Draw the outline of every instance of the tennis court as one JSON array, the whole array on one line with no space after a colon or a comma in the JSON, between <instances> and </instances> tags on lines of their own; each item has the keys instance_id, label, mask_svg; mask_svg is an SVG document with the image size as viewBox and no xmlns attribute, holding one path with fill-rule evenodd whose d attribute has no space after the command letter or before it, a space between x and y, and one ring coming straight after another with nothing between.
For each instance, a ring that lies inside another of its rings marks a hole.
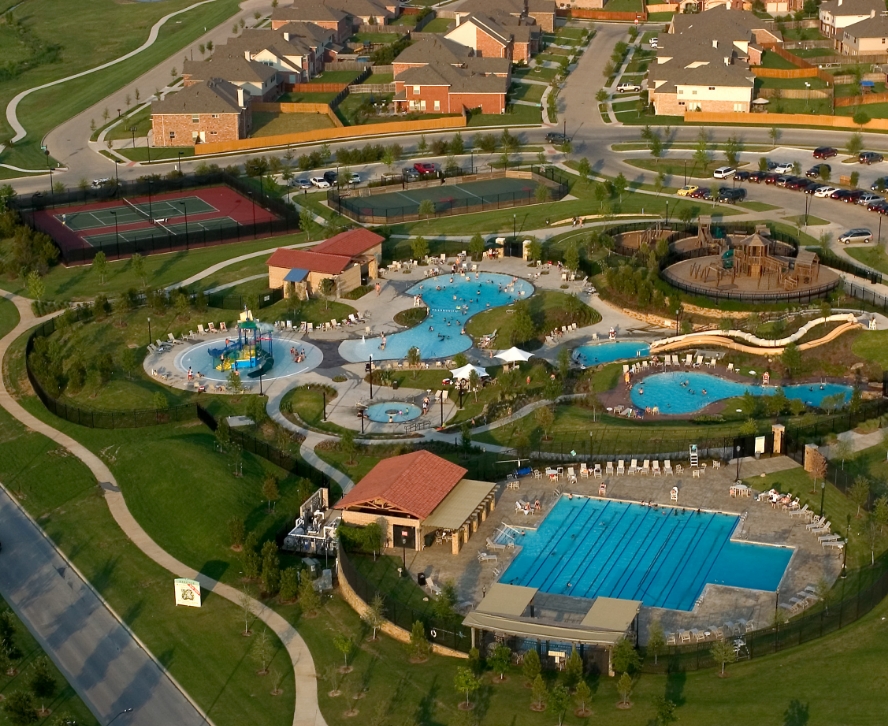
<instances>
[{"instance_id":1,"label":"tennis court","mask_svg":"<svg viewBox=\"0 0 888 726\"><path fill-rule=\"evenodd\" d=\"M87 230L142 223L152 220L182 217L186 214L191 215L199 215L220 211L198 196L189 196L178 199L149 201L141 200L137 204L125 199L119 206L105 207L101 209L56 213L56 219L73 231L78 232ZM92 238L87 237L87 242Z\"/></svg>"},{"instance_id":2,"label":"tennis court","mask_svg":"<svg viewBox=\"0 0 888 726\"><path fill-rule=\"evenodd\" d=\"M399 214L409 214L411 210L418 210L420 203L425 200L430 200L442 210L454 205L492 203L508 195L520 198L533 196L537 184L532 179L501 178L469 182L464 184L449 184L404 190L358 198L343 198L343 203L349 202L360 207L362 212L369 211L374 214L385 216L385 212L389 210L395 211Z\"/></svg>"},{"instance_id":3,"label":"tennis court","mask_svg":"<svg viewBox=\"0 0 888 726\"><path fill-rule=\"evenodd\" d=\"M198 221L193 221L171 224L157 223L148 227L143 227L116 232L110 232L84 237L84 241L96 248L116 246L120 242L136 242L152 239L162 235L166 235L174 237L188 233L192 235L230 227L237 227L239 222L229 217L220 217Z\"/></svg>"}]
</instances>

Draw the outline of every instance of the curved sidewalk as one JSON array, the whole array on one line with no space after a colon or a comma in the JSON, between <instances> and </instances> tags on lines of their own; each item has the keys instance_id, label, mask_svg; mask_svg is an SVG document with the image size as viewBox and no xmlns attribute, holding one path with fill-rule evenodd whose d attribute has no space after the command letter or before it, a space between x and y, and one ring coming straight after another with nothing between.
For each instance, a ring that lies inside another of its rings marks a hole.
<instances>
[{"instance_id":1,"label":"curved sidewalk","mask_svg":"<svg viewBox=\"0 0 888 726\"><path fill-rule=\"evenodd\" d=\"M80 459L91 471L103 489L106 502L112 515L127 537L145 554L161 566L178 576L197 579L201 586L237 604L242 595L237 589L205 576L174 558L154 542L132 515L112 473L101 459L80 443L38 419L23 408L7 391L4 382L0 379L0 405L26 427L51 439ZM296 704L292 726L327 726L317 702L317 679L312 656L300 634L278 614L255 599L253 603L255 615L277 634L286 648L293 664L295 680ZM15 304L20 314L20 323L0 341L0 362L4 358L10 344L20 336L39 322L31 310L30 301L10 293L2 294ZM175 683L174 678L166 673L171 682ZM185 691L176 685L181 693Z\"/></svg>"}]
</instances>

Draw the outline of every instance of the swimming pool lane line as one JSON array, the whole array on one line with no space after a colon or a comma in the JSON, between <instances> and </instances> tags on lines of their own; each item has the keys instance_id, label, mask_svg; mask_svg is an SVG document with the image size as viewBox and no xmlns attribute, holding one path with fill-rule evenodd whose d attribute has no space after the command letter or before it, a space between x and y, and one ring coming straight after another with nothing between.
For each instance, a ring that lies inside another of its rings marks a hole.
<instances>
[{"instance_id":1,"label":"swimming pool lane line","mask_svg":"<svg viewBox=\"0 0 888 726\"><path fill-rule=\"evenodd\" d=\"M705 585L705 579L701 581L703 565L710 557L710 551L704 551L704 556L698 559L688 553L692 551L696 553L702 549L700 545L709 529L716 521L716 517L709 517L705 527L701 527L688 538L686 542L682 544L681 537L670 552L674 551L677 546L684 544L685 568L695 567L696 573L694 577L689 579L684 584L684 591L690 590L693 586L694 592L691 596L691 607L687 610L692 610L697 598ZM681 578L671 577L667 582L672 585L666 591L665 603L669 603L682 600L683 592L674 595ZM693 510L686 510L689 517L695 517ZM673 609L685 610L683 608L673 606ZM682 530L687 531L686 525ZM695 566L696 561L701 564ZM710 560L714 562L714 557ZM707 572L711 569L711 564ZM698 588L697 583L701 583Z\"/></svg>"}]
</instances>

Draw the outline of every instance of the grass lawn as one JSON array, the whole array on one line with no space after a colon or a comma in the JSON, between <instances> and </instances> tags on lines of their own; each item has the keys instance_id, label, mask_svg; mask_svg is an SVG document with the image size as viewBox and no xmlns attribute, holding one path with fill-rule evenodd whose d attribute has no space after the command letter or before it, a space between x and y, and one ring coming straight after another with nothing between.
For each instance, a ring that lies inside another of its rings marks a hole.
<instances>
[{"instance_id":1,"label":"grass lawn","mask_svg":"<svg viewBox=\"0 0 888 726\"><path fill-rule=\"evenodd\" d=\"M316 76L308 82L313 84L320 83L342 83L346 84L355 80L361 73L361 71L343 70L339 71L331 70L327 70Z\"/></svg>"},{"instance_id":2,"label":"grass lawn","mask_svg":"<svg viewBox=\"0 0 888 726\"><path fill-rule=\"evenodd\" d=\"M499 126L536 125L541 124L541 108L519 105L508 105L506 114L473 114L468 121L468 127Z\"/></svg>"},{"instance_id":3,"label":"grass lawn","mask_svg":"<svg viewBox=\"0 0 888 726\"><path fill-rule=\"evenodd\" d=\"M841 107L835 109L835 115L854 116L858 110L862 111L872 118L888 118L888 103L879 103L856 107Z\"/></svg>"},{"instance_id":4,"label":"grass lawn","mask_svg":"<svg viewBox=\"0 0 888 726\"><path fill-rule=\"evenodd\" d=\"M350 41L368 44L388 44L396 42L402 36L397 33L368 33L358 32L350 38Z\"/></svg>"},{"instance_id":5,"label":"grass lawn","mask_svg":"<svg viewBox=\"0 0 888 726\"><path fill-rule=\"evenodd\" d=\"M122 155L134 161L146 162L150 159L151 163L163 160L178 159L180 151L183 158L194 157L194 147L153 147L149 150L146 146L138 146L140 140L136 138L137 147L134 149L131 147L116 150Z\"/></svg>"},{"instance_id":6,"label":"grass lawn","mask_svg":"<svg viewBox=\"0 0 888 726\"><path fill-rule=\"evenodd\" d=\"M136 126L135 135L138 143L139 140L146 137L152 126L151 121L151 114L149 106L123 119L122 122L110 129L106 134L105 138L111 140L132 139L132 134L131 127Z\"/></svg>"},{"instance_id":7,"label":"grass lawn","mask_svg":"<svg viewBox=\"0 0 888 726\"><path fill-rule=\"evenodd\" d=\"M13 676L0 672L0 695L7 699L15 692L28 689L28 683L35 661L47 655L22 622L12 613L15 634L14 639L15 645L22 652L22 657L15 665L17 673ZM44 706L51 711L53 720L61 719L60 723L77 723L86 726L98 726L98 722L83 702L67 682L64 676L48 658L50 672L56 684L56 693L44 703L38 702L38 706ZM6 602L0 597L0 612L11 611Z\"/></svg>"},{"instance_id":8,"label":"grass lawn","mask_svg":"<svg viewBox=\"0 0 888 726\"><path fill-rule=\"evenodd\" d=\"M832 115L832 107L831 102L827 99L818 99L805 101L801 99L773 99L768 107L771 112L776 113L808 114L813 115ZM853 115L854 109L848 109L851 113L848 115ZM766 114L763 118L767 118Z\"/></svg>"},{"instance_id":9,"label":"grass lawn","mask_svg":"<svg viewBox=\"0 0 888 726\"><path fill-rule=\"evenodd\" d=\"M580 327L598 322L601 318L599 313L574 297L573 301L568 300L570 296L562 292L538 290L529 300L530 315L534 322L538 335L535 341L516 341L531 350L541 346L545 337L553 328L577 322ZM476 339L497 329L497 340L502 339L510 344L517 343L513 337L515 316L513 312L513 306L506 306L485 311L471 318L466 325L466 332ZM576 312L571 312L570 306L571 302L576 306Z\"/></svg>"},{"instance_id":10,"label":"grass lawn","mask_svg":"<svg viewBox=\"0 0 888 726\"><path fill-rule=\"evenodd\" d=\"M20 319L17 309L13 303L4 298L0 298L0 338L4 337L7 333L14 329Z\"/></svg>"},{"instance_id":11,"label":"grass lawn","mask_svg":"<svg viewBox=\"0 0 888 726\"><path fill-rule=\"evenodd\" d=\"M323 103L328 104L339 94L331 92L310 92L300 91L286 93L279 97L278 102L285 103Z\"/></svg>"},{"instance_id":12,"label":"grass lawn","mask_svg":"<svg viewBox=\"0 0 888 726\"><path fill-rule=\"evenodd\" d=\"M757 78L755 82L757 88L785 89L804 90L807 88L806 83L814 90L823 89L827 88L827 84L822 80L816 77L809 78L784 79L778 78Z\"/></svg>"},{"instance_id":13,"label":"grass lawn","mask_svg":"<svg viewBox=\"0 0 888 726\"><path fill-rule=\"evenodd\" d=\"M341 122L346 125L355 125L359 109L365 104L369 102L370 98L369 94L350 94L338 105L335 111ZM390 122L395 119L390 116L383 116L371 115L366 117L363 123L368 124ZM390 103L394 95L392 92L385 94L374 94L374 101L381 102ZM429 113L428 118L440 117L442 114L433 115Z\"/></svg>"},{"instance_id":14,"label":"grass lawn","mask_svg":"<svg viewBox=\"0 0 888 726\"><path fill-rule=\"evenodd\" d=\"M888 257L881 246L849 246L845 250L851 257L867 266L877 270L888 275Z\"/></svg>"},{"instance_id":15,"label":"grass lawn","mask_svg":"<svg viewBox=\"0 0 888 726\"><path fill-rule=\"evenodd\" d=\"M736 206L754 211L762 212L781 208L777 205L773 205L757 201L745 201L740 203Z\"/></svg>"},{"instance_id":16,"label":"grass lawn","mask_svg":"<svg viewBox=\"0 0 888 726\"><path fill-rule=\"evenodd\" d=\"M150 289L177 283L213 265L233 257L254 252L267 250L270 255L277 247L307 241L303 233L216 246L187 252L152 255L143 258L146 275L145 282ZM130 260L107 262L107 270L104 285L89 265L72 267L54 266L44 278L47 299L68 300L92 299L98 292L110 296L119 294L131 288L140 288L143 282L133 274ZM0 279L0 288L22 294L27 294L21 279L5 276Z\"/></svg>"},{"instance_id":17,"label":"grass lawn","mask_svg":"<svg viewBox=\"0 0 888 726\"><path fill-rule=\"evenodd\" d=\"M814 28L788 28L782 32L784 40L804 41L825 40L824 36ZM789 51L795 55L797 51ZM828 49L818 49L822 51Z\"/></svg>"},{"instance_id":18,"label":"grass lawn","mask_svg":"<svg viewBox=\"0 0 888 726\"><path fill-rule=\"evenodd\" d=\"M546 88L545 86L533 84L517 83L513 83L510 88L510 99L513 101L519 100L539 103Z\"/></svg>"},{"instance_id":19,"label":"grass lawn","mask_svg":"<svg viewBox=\"0 0 888 726\"><path fill-rule=\"evenodd\" d=\"M418 15L410 15L402 14L397 18L392 20L387 24L394 26L415 27L418 21Z\"/></svg>"},{"instance_id":20,"label":"grass lawn","mask_svg":"<svg viewBox=\"0 0 888 726\"><path fill-rule=\"evenodd\" d=\"M453 26L455 22L453 19L445 18L436 18L423 27L422 32L427 33L445 33Z\"/></svg>"},{"instance_id":21,"label":"grass lawn","mask_svg":"<svg viewBox=\"0 0 888 726\"><path fill-rule=\"evenodd\" d=\"M844 84L836 85L834 90L836 97L856 96L861 95L861 88L852 82L851 84ZM867 90L866 94L873 93L880 94L885 92L886 84L883 82L875 82L871 90Z\"/></svg>"},{"instance_id":22,"label":"grass lawn","mask_svg":"<svg viewBox=\"0 0 888 726\"><path fill-rule=\"evenodd\" d=\"M785 218L786 221L796 225L821 226L830 224L830 221L809 214L806 221L805 215L801 215Z\"/></svg>"},{"instance_id":23,"label":"grass lawn","mask_svg":"<svg viewBox=\"0 0 888 726\"><path fill-rule=\"evenodd\" d=\"M307 301L297 304L292 302L288 299L282 300L262 310L261 315L262 319L269 321L284 319L290 319L295 323L305 321L317 325L329 322L334 318L340 321L357 311L352 305L336 300L324 301L316 298L312 298Z\"/></svg>"},{"instance_id":24,"label":"grass lawn","mask_svg":"<svg viewBox=\"0 0 888 726\"><path fill-rule=\"evenodd\" d=\"M723 160L714 160L709 162L705 168L701 168L692 161L686 166L682 160L661 159L658 163L655 159L625 159L625 163L637 168L658 172L662 171L668 176L683 179L687 169L688 178L701 179L708 179L714 186L724 186L726 182L730 185L730 180L713 179L712 174L715 169L726 164ZM742 162L737 166L741 167L748 166L748 162Z\"/></svg>"},{"instance_id":25,"label":"grass lawn","mask_svg":"<svg viewBox=\"0 0 888 726\"><path fill-rule=\"evenodd\" d=\"M764 68L790 70L799 68L775 53L766 51L763 55L761 66ZM805 79L808 80L813 80L817 78L815 77L812 79Z\"/></svg>"},{"instance_id":26,"label":"grass lawn","mask_svg":"<svg viewBox=\"0 0 888 726\"><path fill-rule=\"evenodd\" d=\"M20 91L94 67L137 48L146 40L151 26L164 15L193 4L192 0L169 0L163 3L122 3L111 0L79 3L68 0L61 9L58 0L31 0L16 12L39 38L62 46L59 63L39 65L0 85L0 103L3 107ZM238 10L237 0L218 0L175 17L161 28L156 42L149 48L130 59L103 70L30 95L18 107L18 117L29 133L26 138L4 152L0 161L24 168L43 168L47 162L40 146L47 132L153 67L211 28L223 22ZM11 130L4 116L0 124L0 133L7 134ZM0 48L0 56L15 58L20 50L4 54ZM154 92L155 88L141 88L143 98ZM100 115L95 119L97 126L103 123Z\"/></svg>"},{"instance_id":27,"label":"grass lawn","mask_svg":"<svg viewBox=\"0 0 888 726\"><path fill-rule=\"evenodd\" d=\"M389 73L374 73L366 79L363 83L366 84L388 84L393 82L393 74Z\"/></svg>"},{"instance_id":28,"label":"grass lawn","mask_svg":"<svg viewBox=\"0 0 888 726\"><path fill-rule=\"evenodd\" d=\"M535 60L540 63L545 62L550 62L560 64L562 60L566 59L569 52L558 48L550 48L546 51L535 56Z\"/></svg>"},{"instance_id":29,"label":"grass lawn","mask_svg":"<svg viewBox=\"0 0 888 726\"><path fill-rule=\"evenodd\" d=\"M317 130L318 129L333 128L333 123L327 115L318 113L276 113L254 112L253 117L253 131L251 136L258 137Z\"/></svg>"},{"instance_id":30,"label":"grass lawn","mask_svg":"<svg viewBox=\"0 0 888 726\"><path fill-rule=\"evenodd\" d=\"M320 387L300 386L287 391L281 402L281 407L287 418L298 425L301 421L313 428L339 434L343 432L343 428L337 425L324 420L324 392ZM337 404L334 391L326 391L326 397L327 413L330 414Z\"/></svg>"},{"instance_id":31,"label":"grass lawn","mask_svg":"<svg viewBox=\"0 0 888 726\"><path fill-rule=\"evenodd\" d=\"M648 22L667 23L671 21L674 17L674 13L670 12L659 12L657 13L650 13L648 16Z\"/></svg>"},{"instance_id":32,"label":"grass lawn","mask_svg":"<svg viewBox=\"0 0 888 726\"><path fill-rule=\"evenodd\" d=\"M792 55L802 59L817 57L839 57L832 49L826 48L811 48L809 49L794 49L790 51Z\"/></svg>"},{"instance_id":33,"label":"grass lawn","mask_svg":"<svg viewBox=\"0 0 888 726\"><path fill-rule=\"evenodd\" d=\"M514 70L512 74L512 78L526 78L534 80L539 80L549 82L555 78L557 74L557 69L542 67L519 67Z\"/></svg>"},{"instance_id":34,"label":"grass lawn","mask_svg":"<svg viewBox=\"0 0 888 726\"><path fill-rule=\"evenodd\" d=\"M647 55L645 51L636 51L632 59L627 66L625 73L630 74L634 74L638 73L643 74L647 71L652 60L651 56Z\"/></svg>"},{"instance_id":35,"label":"grass lawn","mask_svg":"<svg viewBox=\"0 0 888 726\"><path fill-rule=\"evenodd\" d=\"M607 4L607 10L611 12L642 12L644 9L644 3L640 0L610 0Z\"/></svg>"}]
</instances>

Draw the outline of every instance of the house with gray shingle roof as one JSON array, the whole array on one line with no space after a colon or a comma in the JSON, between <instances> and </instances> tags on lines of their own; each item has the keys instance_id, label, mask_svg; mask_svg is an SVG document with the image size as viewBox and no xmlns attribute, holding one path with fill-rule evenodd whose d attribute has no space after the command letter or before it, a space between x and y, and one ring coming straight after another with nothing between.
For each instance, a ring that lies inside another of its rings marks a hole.
<instances>
[{"instance_id":1,"label":"house with gray shingle roof","mask_svg":"<svg viewBox=\"0 0 888 726\"><path fill-rule=\"evenodd\" d=\"M456 11L456 26L445 35L447 39L455 41L472 49L475 55L481 57L509 58L516 63L529 61L532 55L539 51L541 29L532 18L525 15L517 16L498 11L490 13L474 13L467 15Z\"/></svg>"},{"instance_id":2,"label":"house with gray shingle roof","mask_svg":"<svg viewBox=\"0 0 888 726\"><path fill-rule=\"evenodd\" d=\"M224 46L217 46L216 53L241 56L273 68L278 71L280 83L293 84L308 81L323 70L323 60L326 49L334 47L334 33L311 23L288 23L276 31L269 28L244 30L240 37L230 39Z\"/></svg>"},{"instance_id":3,"label":"house with gray shingle roof","mask_svg":"<svg viewBox=\"0 0 888 726\"><path fill-rule=\"evenodd\" d=\"M860 56L867 56L888 54L888 17L884 11L880 13L850 25L844 28L838 49L843 55Z\"/></svg>"},{"instance_id":4,"label":"house with gray shingle roof","mask_svg":"<svg viewBox=\"0 0 888 726\"><path fill-rule=\"evenodd\" d=\"M252 97L262 100L273 100L280 92L278 74L275 68L247 58L243 52L239 53L223 45L218 47L214 55L207 61L185 61L183 65L183 84L187 86L212 78L222 78L240 88Z\"/></svg>"},{"instance_id":5,"label":"house with gray shingle roof","mask_svg":"<svg viewBox=\"0 0 888 726\"><path fill-rule=\"evenodd\" d=\"M248 95L244 90L225 80L218 78L210 78L192 84L151 104L153 146L187 146L208 142L237 140L247 137L251 130L252 120Z\"/></svg>"},{"instance_id":6,"label":"house with gray shingle roof","mask_svg":"<svg viewBox=\"0 0 888 726\"><path fill-rule=\"evenodd\" d=\"M834 49L841 50L841 46L844 29L861 21L878 16L886 9L883 0L830 0L822 2L819 8L820 32L826 37L834 40Z\"/></svg>"}]
</instances>

